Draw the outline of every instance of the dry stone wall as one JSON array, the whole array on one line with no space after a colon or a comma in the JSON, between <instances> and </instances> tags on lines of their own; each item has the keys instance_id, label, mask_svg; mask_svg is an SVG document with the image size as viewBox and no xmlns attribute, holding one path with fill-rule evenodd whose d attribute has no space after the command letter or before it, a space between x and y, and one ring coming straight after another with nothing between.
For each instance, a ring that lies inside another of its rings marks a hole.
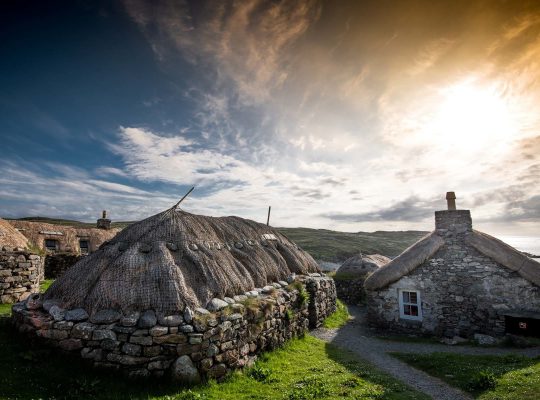
<instances>
[{"instance_id":1,"label":"dry stone wall","mask_svg":"<svg viewBox=\"0 0 540 400\"><path fill-rule=\"evenodd\" d=\"M45 259L45 277L48 279L55 279L64 274L66 270L75 264L75 263L85 256L67 253L61 253L59 254L48 254Z\"/></svg>"},{"instance_id":2,"label":"dry stone wall","mask_svg":"<svg viewBox=\"0 0 540 400\"><path fill-rule=\"evenodd\" d=\"M39 292L39 288L40 284L43 279L43 260L39 255L33 254L26 251L19 251L5 246L0 252L0 303L13 303L19 301L25 300L30 294Z\"/></svg>"},{"instance_id":3,"label":"dry stone wall","mask_svg":"<svg viewBox=\"0 0 540 400\"><path fill-rule=\"evenodd\" d=\"M522 277L517 273L499 264L465 243L465 237L472 232L470 213L466 211L436 212L436 232L445 240L445 244L433 256L410 273L382 290L368 291L368 319L371 325L379 330L403 333L419 333L449 337L457 336L471 337L476 333L500 336L505 334L505 314L512 312L518 313L537 312L540 308L540 288ZM420 291L423 317L421 321L413 321L399 318L398 289Z\"/></svg>"},{"instance_id":4,"label":"dry stone wall","mask_svg":"<svg viewBox=\"0 0 540 400\"><path fill-rule=\"evenodd\" d=\"M342 279L336 278L335 282L337 294L338 298L348 304L357 305L365 302L366 296L364 287L364 283L366 276L361 276L363 277L352 279Z\"/></svg>"},{"instance_id":5,"label":"dry stone wall","mask_svg":"<svg viewBox=\"0 0 540 400\"><path fill-rule=\"evenodd\" d=\"M152 310L123 314L114 310L102 310L90 316L84 309L65 310L53 301L42 302L39 295L33 295L25 302L17 303L13 308L13 322L20 332L28 334L38 340L66 351L76 353L96 366L121 371L132 377L169 376L174 380L185 382L196 382L208 378L220 379L232 370L251 365L262 351L273 349L291 338L302 334L310 327L318 326L335 308L335 286L330 278L315 273L308 276L290 277L289 283L282 281L231 298L213 299L206 308L188 309L176 315L161 315Z\"/></svg>"}]
</instances>

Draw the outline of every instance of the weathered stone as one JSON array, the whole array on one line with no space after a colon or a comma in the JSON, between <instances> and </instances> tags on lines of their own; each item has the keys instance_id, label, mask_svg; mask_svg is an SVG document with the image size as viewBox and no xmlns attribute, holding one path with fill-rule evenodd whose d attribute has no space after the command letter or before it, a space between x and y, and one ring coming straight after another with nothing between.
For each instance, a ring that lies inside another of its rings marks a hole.
<instances>
[{"instance_id":1,"label":"weathered stone","mask_svg":"<svg viewBox=\"0 0 540 400\"><path fill-rule=\"evenodd\" d=\"M481 334L478 333L474 334L474 340L480 345L485 345L489 346L491 345L495 345L499 342L498 341L497 339L489 335Z\"/></svg>"},{"instance_id":2,"label":"weathered stone","mask_svg":"<svg viewBox=\"0 0 540 400\"><path fill-rule=\"evenodd\" d=\"M189 334L189 343L192 344L198 344L202 343L203 337L203 335L202 334L198 334L193 333Z\"/></svg>"},{"instance_id":3,"label":"weathered stone","mask_svg":"<svg viewBox=\"0 0 540 400\"><path fill-rule=\"evenodd\" d=\"M66 339L68 336L68 332L64 330L48 329L44 329L46 330L41 330L37 331L37 335L47 339L58 340Z\"/></svg>"},{"instance_id":4,"label":"weathered stone","mask_svg":"<svg viewBox=\"0 0 540 400\"><path fill-rule=\"evenodd\" d=\"M166 335L168 332L168 328L165 326L155 326L149 330L149 334L154 337Z\"/></svg>"},{"instance_id":5,"label":"weathered stone","mask_svg":"<svg viewBox=\"0 0 540 400\"><path fill-rule=\"evenodd\" d=\"M61 304L62 303L58 300L52 299L53 300L49 299L48 300L44 300L42 306L45 311L49 312L52 306L57 305L55 306L60 306Z\"/></svg>"},{"instance_id":6,"label":"weathered stone","mask_svg":"<svg viewBox=\"0 0 540 400\"><path fill-rule=\"evenodd\" d=\"M194 314L190 307L186 306L186 307L184 310L183 317L186 323L190 324L192 321Z\"/></svg>"},{"instance_id":7,"label":"weathered stone","mask_svg":"<svg viewBox=\"0 0 540 400\"><path fill-rule=\"evenodd\" d=\"M179 326L184 322L184 318L180 315L170 315L166 316L159 316L158 319L159 324L165 326L170 327Z\"/></svg>"},{"instance_id":8,"label":"weathered stone","mask_svg":"<svg viewBox=\"0 0 540 400\"><path fill-rule=\"evenodd\" d=\"M219 349L214 343L210 343L210 344L207 350L207 355L208 357L212 357L218 354L220 350Z\"/></svg>"},{"instance_id":9,"label":"weathered stone","mask_svg":"<svg viewBox=\"0 0 540 400\"><path fill-rule=\"evenodd\" d=\"M197 314L206 315L211 313L206 309L201 307L200 307L199 307L195 309L195 311ZM186 318L186 322L188 322L187 320Z\"/></svg>"},{"instance_id":10,"label":"weathered stone","mask_svg":"<svg viewBox=\"0 0 540 400\"><path fill-rule=\"evenodd\" d=\"M49 314L52 316L55 321L60 321L64 320L65 316L66 310L63 309L56 305L52 305L49 310Z\"/></svg>"},{"instance_id":11,"label":"weathered stone","mask_svg":"<svg viewBox=\"0 0 540 400\"><path fill-rule=\"evenodd\" d=\"M140 356L142 352L142 348L140 345L129 343L124 343L122 347L122 352L128 355L135 356Z\"/></svg>"},{"instance_id":12,"label":"weathered stone","mask_svg":"<svg viewBox=\"0 0 540 400\"><path fill-rule=\"evenodd\" d=\"M88 322L80 322L82 323L75 324L72 329L71 334L72 337L81 339L90 340L92 336L92 332L95 330L96 326Z\"/></svg>"},{"instance_id":13,"label":"weathered stone","mask_svg":"<svg viewBox=\"0 0 540 400\"><path fill-rule=\"evenodd\" d=\"M138 357L126 355L117 354L113 353L109 353L107 356L107 360L113 362L119 363L125 365L138 365L146 363L149 360L145 357Z\"/></svg>"},{"instance_id":14,"label":"weathered stone","mask_svg":"<svg viewBox=\"0 0 540 400\"><path fill-rule=\"evenodd\" d=\"M129 312L121 318L120 322L120 326L121 325L125 327L132 327L136 326L139 318L140 314L139 312Z\"/></svg>"},{"instance_id":15,"label":"weathered stone","mask_svg":"<svg viewBox=\"0 0 540 400\"><path fill-rule=\"evenodd\" d=\"M119 340L115 340L105 339L101 341L100 345L104 350L113 351L117 350L119 347L121 342Z\"/></svg>"},{"instance_id":16,"label":"weathered stone","mask_svg":"<svg viewBox=\"0 0 540 400\"><path fill-rule=\"evenodd\" d=\"M132 343L141 345L148 346L152 345L153 342L152 337L148 336L132 336L129 341Z\"/></svg>"},{"instance_id":17,"label":"weathered stone","mask_svg":"<svg viewBox=\"0 0 540 400\"><path fill-rule=\"evenodd\" d=\"M169 335L164 335L159 337L155 337L153 338L153 342L157 344L180 344L187 343L188 339L187 338L184 334L167 334Z\"/></svg>"},{"instance_id":18,"label":"weathered stone","mask_svg":"<svg viewBox=\"0 0 540 400\"><path fill-rule=\"evenodd\" d=\"M194 331L194 329L192 325L184 325L180 327L180 331L184 333L190 333Z\"/></svg>"},{"instance_id":19,"label":"weathered stone","mask_svg":"<svg viewBox=\"0 0 540 400\"><path fill-rule=\"evenodd\" d=\"M54 329L65 330L71 330L72 326L73 328L74 323L70 321L61 321L54 323Z\"/></svg>"},{"instance_id":20,"label":"weathered stone","mask_svg":"<svg viewBox=\"0 0 540 400\"><path fill-rule=\"evenodd\" d=\"M75 322L87 320L89 317L88 313L83 309L81 308L77 308L70 310L66 311L64 318L67 321L71 321Z\"/></svg>"},{"instance_id":21,"label":"weathered stone","mask_svg":"<svg viewBox=\"0 0 540 400\"><path fill-rule=\"evenodd\" d=\"M110 309L105 309L107 310L101 310L97 312L90 317L90 322L97 324L110 324L115 322L119 320L122 316L118 311Z\"/></svg>"},{"instance_id":22,"label":"weathered stone","mask_svg":"<svg viewBox=\"0 0 540 400\"><path fill-rule=\"evenodd\" d=\"M217 298L213 298L207 305L206 309L212 312L215 312L227 307L228 303L222 300Z\"/></svg>"},{"instance_id":23,"label":"weathered stone","mask_svg":"<svg viewBox=\"0 0 540 400\"><path fill-rule=\"evenodd\" d=\"M208 372L208 376L209 378L218 379L226 375L227 373L227 368L225 364L217 364L212 367Z\"/></svg>"},{"instance_id":24,"label":"weathered stone","mask_svg":"<svg viewBox=\"0 0 540 400\"><path fill-rule=\"evenodd\" d=\"M151 346L143 347L143 355L147 357L154 357L159 355L161 351L161 346L157 345L155 346Z\"/></svg>"},{"instance_id":25,"label":"weathered stone","mask_svg":"<svg viewBox=\"0 0 540 400\"><path fill-rule=\"evenodd\" d=\"M138 322L138 326L141 328L150 328L156 325L157 321L156 315L154 311L152 310L148 310L144 312L143 312L140 317Z\"/></svg>"},{"instance_id":26,"label":"weathered stone","mask_svg":"<svg viewBox=\"0 0 540 400\"><path fill-rule=\"evenodd\" d=\"M180 382L191 383L200 383L201 379L197 369L189 356L183 355L178 358L174 363L171 369L171 373L172 379Z\"/></svg>"},{"instance_id":27,"label":"weathered stone","mask_svg":"<svg viewBox=\"0 0 540 400\"><path fill-rule=\"evenodd\" d=\"M90 359L95 361L99 361L103 358L103 353L102 349L83 348L81 351L81 357L84 359Z\"/></svg>"},{"instance_id":28,"label":"weathered stone","mask_svg":"<svg viewBox=\"0 0 540 400\"><path fill-rule=\"evenodd\" d=\"M98 341L107 339L115 341L117 338L116 339L116 334L112 331L108 329L97 329L93 331L92 339Z\"/></svg>"},{"instance_id":29,"label":"weathered stone","mask_svg":"<svg viewBox=\"0 0 540 400\"><path fill-rule=\"evenodd\" d=\"M41 308L42 308L43 303L41 294L37 293L29 296L26 300L25 307L29 310L35 310Z\"/></svg>"}]
</instances>

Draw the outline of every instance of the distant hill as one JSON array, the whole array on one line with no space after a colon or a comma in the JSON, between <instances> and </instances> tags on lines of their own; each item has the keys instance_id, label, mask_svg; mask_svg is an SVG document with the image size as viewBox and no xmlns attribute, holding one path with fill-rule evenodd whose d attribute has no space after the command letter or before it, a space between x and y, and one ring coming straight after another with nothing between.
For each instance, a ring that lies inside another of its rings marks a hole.
<instances>
[{"instance_id":1,"label":"distant hill","mask_svg":"<svg viewBox=\"0 0 540 400\"><path fill-rule=\"evenodd\" d=\"M387 231L365 232L349 233L320 229L298 228L277 228L284 234L305 250L309 252L315 259L339 263L352 256L360 251L367 254L381 254L386 256L392 258L398 255L404 250L429 232L421 231Z\"/></svg>"},{"instance_id":2,"label":"distant hill","mask_svg":"<svg viewBox=\"0 0 540 400\"><path fill-rule=\"evenodd\" d=\"M378 253L392 258L396 256L427 233L423 231L384 231L349 233L321 229L299 228L276 228L313 256L317 260L339 263L359 252L370 254ZM73 220L41 217L22 217L20 220L72 226L82 228L95 227L95 223L87 223ZM136 221L119 221L111 223L111 227L122 229Z\"/></svg>"}]
</instances>

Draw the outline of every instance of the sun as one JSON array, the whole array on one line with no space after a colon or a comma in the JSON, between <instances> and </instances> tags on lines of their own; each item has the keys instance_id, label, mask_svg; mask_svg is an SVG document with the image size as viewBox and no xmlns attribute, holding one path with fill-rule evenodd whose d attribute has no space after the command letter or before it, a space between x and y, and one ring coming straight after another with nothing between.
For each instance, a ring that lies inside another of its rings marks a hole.
<instances>
[{"instance_id":1,"label":"sun","mask_svg":"<svg viewBox=\"0 0 540 400\"><path fill-rule=\"evenodd\" d=\"M504 97L493 87L487 87L476 84L474 80L468 80L441 89L442 100L440 104L436 106L434 114L426 126L425 135L430 136L425 138L440 147L449 149L458 148L463 152L476 152L488 148L504 147L513 139L517 131L509 105Z\"/></svg>"}]
</instances>

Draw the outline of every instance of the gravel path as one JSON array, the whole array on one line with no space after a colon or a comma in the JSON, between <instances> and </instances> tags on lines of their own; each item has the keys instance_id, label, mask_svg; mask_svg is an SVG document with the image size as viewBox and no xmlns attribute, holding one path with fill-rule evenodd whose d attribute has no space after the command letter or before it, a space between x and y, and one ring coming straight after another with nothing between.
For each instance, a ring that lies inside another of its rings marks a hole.
<instances>
[{"instance_id":1,"label":"gravel path","mask_svg":"<svg viewBox=\"0 0 540 400\"><path fill-rule=\"evenodd\" d=\"M412 387L438 400L451 400L472 399L469 395L456 388L450 386L442 381L412 367L388 354L388 352L399 352L423 354L437 352L455 353L477 355L492 355L519 354L531 357L540 356L540 347L524 349L488 348L469 346L449 346L443 344L396 342L379 339L368 329L365 320L365 309L357 307L349 306L352 319L347 325L339 329L330 329L320 328L311 332L312 335L327 342L331 342L339 347L352 351L379 368Z\"/></svg>"}]
</instances>

